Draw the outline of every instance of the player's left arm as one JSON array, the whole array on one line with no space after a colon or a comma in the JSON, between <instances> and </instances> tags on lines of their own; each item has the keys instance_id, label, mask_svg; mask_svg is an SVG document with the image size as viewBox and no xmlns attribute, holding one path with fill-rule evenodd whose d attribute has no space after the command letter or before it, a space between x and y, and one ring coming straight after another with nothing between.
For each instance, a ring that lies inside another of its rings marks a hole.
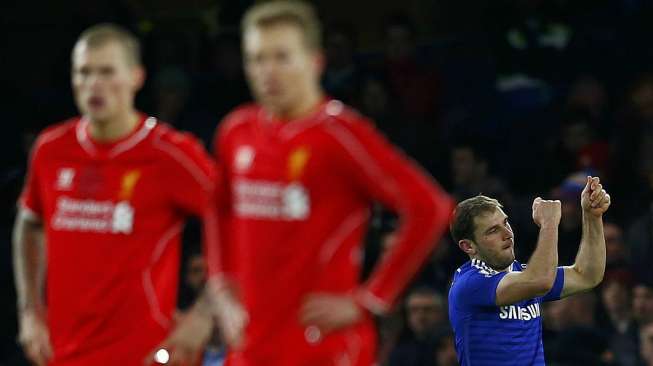
<instances>
[{"instance_id":1,"label":"player's left arm","mask_svg":"<svg viewBox=\"0 0 653 366\"><path fill-rule=\"evenodd\" d=\"M377 265L366 283L362 284L352 297L357 306L377 314L383 314L390 310L399 295L428 257L448 225L453 207L453 201L434 179L392 145L366 121L360 120L347 123L333 123L325 128L334 141L336 149L332 156L346 177L350 177L351 183L372 201L379 201L399 215L400 223L394 244ZM350 301L331 294L313 294L304 305L302 319L305 324L314 324L326 329L346 326L357 319L357 313ZM340 309L341 317L335 309Z\"/></svg>"},{"instance_id":2,"label":"player's left arm","mask_svg":"<svg viewBox=\"0 0 653 366\"><path fill-rule=\"evenodd\" d=\"M172 203L177 209L185 214L197 217L202 222L203 238L203 247L205 257L217 256L218 241L217 208L215 204L218 184L220 184L218 170L215 163L198 139L189 133L184 133L172 139L159 141L157 147L169 157L165 175L162 179L162 184L166 187Z\"/></svg>"},{"instance_id":3,"label":"player's left arm","mask_svg":"<svg viewBox=\"0 0 653 366\"><path fill-rule=\"evenodd\" d=\"M586 185L581 194L582 217L582 236L578 253L575 262L572 266L564 267L564 284L560 298L566 297L576 293L589 290L596 286L602 281L606 263L606 249L603 228L603 215L611 204L611 197L603 188L598 177L588 177Z\"/></svg>"},{"instance_id":4,"label":"player's left arm","mask_svg":"<svg viewBox=\"0 0 653 366\"><path fill-rule=\"evenodd\" d=\"M398 215L399 221L394 243L378 262L367 282L362 285L357 295L357 300L366 308L377 314L383 314L390 310L402 292L438 244L449 223L455 202L425 170L391 144L376 130L363 123L352 126L351 133L368 153L369 161L365 161L360 153L359 157L352 156L355 169L359 172L357 178L359 186L369 192L372 200L379 201Z\"/></svg>"},{"instance_id":5,"label":"player's left arm","mask_svg":"<svg viewBox=\"0 0 653 366\"><path fill-rule=\"evenodd\" d=\"M215 204L216 188L218 181L218 173L215 164L198 140L188 134L179 136L175 139L161 140L157 145L161 151L167 155L169 164L166 168L165 176L162 180L167 188L173 205L186 214L198 217L202 222L204 258L208 261L212 261L214 256L219 256L217 208ZM208 299L205 290L197 301L179 322L175 325L166 339L153 350L151 354L147 356L146 363L165 360L168 365L180 365L194 362L210 337L213 326L213 320L207 308ZM165 353L165 358L160 358L161 352Z\"/></svg>"}]
</instances>

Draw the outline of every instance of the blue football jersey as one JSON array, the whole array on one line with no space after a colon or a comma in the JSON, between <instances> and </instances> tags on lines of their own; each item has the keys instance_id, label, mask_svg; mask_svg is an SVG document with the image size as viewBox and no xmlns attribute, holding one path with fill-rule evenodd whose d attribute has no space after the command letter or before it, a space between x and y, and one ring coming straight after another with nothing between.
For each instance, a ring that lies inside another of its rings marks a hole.
<instances>
[{"instance_id":1,"label":"blue football jersey","mask_svg":"<svg viewBox=\"0 0 653 366\"><path fill-rule=\"evenodd\" d=\"M456 270L449 294L449 318L455 334L455 343L459 364L463 366L497 366L512 365L516 366L545 365L542 338L541 302L559 300L564 282L564 271L562 267L558 268L553 288L544 296L523 301L507 306L496 306L496 289L501 279L509 272L505 271L495 271L480 260L472 259ZM511 266L511 271L521 271L526 267L515 260Z\"/></svg>"}]
</instances>

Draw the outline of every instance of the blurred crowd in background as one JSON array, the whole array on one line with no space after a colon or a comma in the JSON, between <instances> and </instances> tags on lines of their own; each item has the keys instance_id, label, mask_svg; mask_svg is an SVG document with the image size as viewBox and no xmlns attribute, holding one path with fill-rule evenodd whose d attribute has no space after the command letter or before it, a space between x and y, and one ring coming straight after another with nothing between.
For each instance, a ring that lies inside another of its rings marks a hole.
<instances>
[{"instance_id":1,"label":"blurred crowd in background","mask_svg":"<svg viewBox=\"0 0 653 366\"><path fill-rule=\"evenodd\" d=\"M412 0L391 5L374 2L314 1L323 20L326 64L322 83L331 96L346 102L371 118L393 143L424 166L458 201L482 193L501 200L515 230L517 259L527 263L538 235L530 214L534 196L562 200L563 208L559 242L560 266L573 263L581 236L580 195L587 175L598 175L614 201L605 219L607 266L604 282L594 291L546 305L544 317L545 352L548 365L653 365L653 190L653 8L653 0L544 1L536 0L460 1ZM108 1L8 2L2 25L5 37L1 61L3 131L0 137L0 205L0 272L3 295L0 306L0 365L22 365L15 337L15 292L12 278L10 233L31 143L41 128L76 114L69 83L70 52L77 36L87 26L104 21L118 22L136 32L143 43L148 80L137 101L138 109L200 137L209 146L215 127L230 109L251 99L242 68L238 22L243 11L253 1L181 1ZM456 356L446 310L448 285L453 272L467 259L447 235L397 307L395 315L380 320L380 362L384 365L456 365ZM186 229L179 316L201 287L205 272L196 224ZM393 216L377 209L366 250L367 268L392 244ZM218 365L223 353L218 334L207 352L207 364Z\"/></svg>"}]
</instances>

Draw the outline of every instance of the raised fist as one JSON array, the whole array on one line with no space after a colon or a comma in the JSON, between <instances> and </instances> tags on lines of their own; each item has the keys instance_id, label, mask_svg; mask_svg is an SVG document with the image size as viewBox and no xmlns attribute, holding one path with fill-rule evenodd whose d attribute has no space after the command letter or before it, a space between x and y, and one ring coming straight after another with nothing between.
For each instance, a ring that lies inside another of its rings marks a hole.
<instances>
[{"instance_id":1,"label":"raised fist","mask_svg":"<svg viewBox=\"0 0 653 366\"><path fill-rule=\"evenodd\" d=\"M533 202L532 211L533 220L540 228L547 227L557 227L561 218L561 202L558 200L544 200L538 196Z\"/></svg>"}]
</instances>

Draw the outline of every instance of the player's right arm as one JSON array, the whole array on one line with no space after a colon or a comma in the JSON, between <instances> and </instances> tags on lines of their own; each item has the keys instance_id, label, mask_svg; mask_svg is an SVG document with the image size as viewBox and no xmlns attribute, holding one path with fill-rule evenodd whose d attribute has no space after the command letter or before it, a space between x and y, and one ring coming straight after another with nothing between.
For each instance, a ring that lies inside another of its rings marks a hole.
<instances>
[{"instance_id":1,"label":"player's right arm","mask_svg":"<svg viewBox=\"0 0 653 366\"><path fill-rule=\"evenodd\" d=\"M172 131L170 137L158 141L158 148L172 159L166 177L173 201L184 211L201 218L203 229L203 237L205 257L209 267L209 281L195 303L174 328L164 342L158 345L146 359L147 364L157 360L158 351L167 350L169 358L165 364L174 365L194 364L204 345L209 339L213 325L213 317L217 319L226 342L232 347L236 347L242 338L242 330L246 321L246 314L240 303L232 296L232 291L221 278L225 277L222 242L225 238L223 232L221 200L224 196L226 180L222 180L223 176L222 169L208 155L197 139L188 134L180 134ZM182 191L177 187L186 187Z\"/></svg>"},{"instance_id":2,"label":"player's right arm","mask_svg":"<svg viewBox=\"0 0 653 366\"><path fill-rule=\"evenodd\" d=\"M12 238L14 275L18 301L17 306L19 314L19 332L18 339L27 357L36 365L45 365L52 355L52 350L49 338L49 333L45 319L45 303L43 297L43 287L45 276L45 245L43 224L41 218L41 206L40 182L36 167L39 159L39 151L42 144L42 139L38 139L31 154L30 166L19 204L19 208L14 225Z\"/></svg>"},{"instance_id":3,"label":"player's right arm","mask_svg":"<svg viewBox=\"0 0 653 366\"><path fill-rule=\"evenodd\" d=\"M232 218L231 205L231 183L229 171L230 132L235 126L240 124L247 114L238 109L226 117L220 123L213 140L213 153L219 173L222 179L217 187L214 202L217 212L217 225L219 236L219 248L216 248L216 255L207 256L208 278L203 296L204 300L217 322L225 342L233 349L238 349L244 342L244 329L249 320L249 316L241 301L237 284L235 278L234 248L230 239L230 222Z\"/></svg>"},{"instance_id":4,"label":"player's right arm","mask_svg":"<svg viewBox=\"0 0 653 366\"><path fill-rule=\"evenodd\" d=\"M505 275L498 284L496 291L496 306L513 304L517 302L545 295L552 289L556 280L558 256L557 246L558 242L558 227L561 216L561 204L559 200L554 201L544 200L538 197L534 200L532 209L534 222L539 226L540 230L536 248L529 261L526 269L521 272L511 272Z\"/></svg>"}]
</instances>

